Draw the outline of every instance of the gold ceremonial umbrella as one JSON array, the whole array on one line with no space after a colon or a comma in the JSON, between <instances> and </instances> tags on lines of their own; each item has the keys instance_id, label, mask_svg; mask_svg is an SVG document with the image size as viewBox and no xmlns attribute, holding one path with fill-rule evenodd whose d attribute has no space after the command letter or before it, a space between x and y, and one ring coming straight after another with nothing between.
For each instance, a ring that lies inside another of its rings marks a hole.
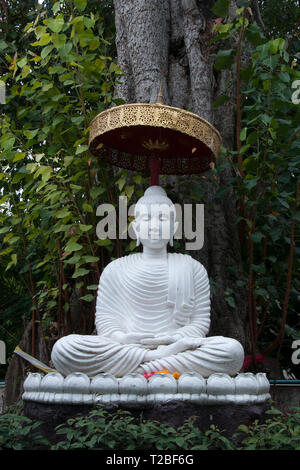
<instances>
[{"instance_id":1,"label":"gold ceremonial umbrella","mask_svg":"<svg viewBox=\"0 0 300 470\"><path fill-rule=\"evenodd\" d=\"M221 145L221 137L218 131L207 121L195 114L175 107L171 107L158 102L153 104L143 103L125 104L111 108L97 115L90 124L89 146L92 153L107 160L111 164L119 167L137 171L143 173L151 173L151 184L159 184L159 174L194 174L206 171L214 164Z\"/></svg>"}]
</instances>

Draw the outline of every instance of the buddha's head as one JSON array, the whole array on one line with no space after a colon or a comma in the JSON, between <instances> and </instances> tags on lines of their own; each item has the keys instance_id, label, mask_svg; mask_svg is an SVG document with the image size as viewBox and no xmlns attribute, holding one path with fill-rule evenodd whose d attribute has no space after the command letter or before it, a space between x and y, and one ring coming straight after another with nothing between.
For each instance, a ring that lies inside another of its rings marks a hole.
<instances>
[{"instance_id":1,"label":"buddha's head","mask_svg":"<svg viewBox=\"0 0 300 470\"><path fill-rule=\"evenodd\" d=\"M169 241L172 247L173 241L173 237L177 229L178 223L175 222L176 216L176 211L173 202L168 198L166 193L162 187L158 186L151 186L145 191L144 196L137 201L135 208L135 219L132 225L137 237L137 247L141 241L143 246L155 249L160 249L167 245Z\"/></svg>"}]
</instances>

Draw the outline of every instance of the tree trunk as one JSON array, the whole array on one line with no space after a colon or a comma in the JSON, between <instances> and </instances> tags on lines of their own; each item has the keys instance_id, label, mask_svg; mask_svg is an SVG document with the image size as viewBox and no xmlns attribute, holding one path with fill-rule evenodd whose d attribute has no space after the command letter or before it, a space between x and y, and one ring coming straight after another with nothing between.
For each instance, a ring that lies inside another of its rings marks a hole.
<instances>
[{"instance_id":1,"label":"tree trunk","mask_svg":"<svg viewBox=\"0 0 300 470\"><path fill-rule=\"evenodd\" d=\"M25 360L16 354L13 355L9 364L5 378L5 384L4 405L9 406L13 405L20 401L23 393L23 384L29 372L38 372L38 370ZM35 358L44 363L48 362L43 339L41 335L40 327L35 329ZM25 352L31 353L32 337L32 322L30 321L27 325L19 346Z\"/></svg>"},{"instance_id":2,"label":"tree trunk","mask_svg":"<svg viewBox=\"0 0 300 470\"><path fill-rule=\"evenodd\" d=\"M211 104L220 94L235 95L234 86L234 78L231 71L216 72L213 67L212 52L217 52L209 44L215 19L210 9L215 1L187 0L114 0L116 29L116 42L119 65L125 75L116 90L116 95L128 103L139 102L155 103L161 83L164 104L190 110L212 123L221 132L224 147L232 148L234 140L235 116L232 102L227 102L214 112ZM235 285L237 278L243 274L241 252L235 221L236 217L236 205L231 190L223 199L213 199L216 192L226 184L231 176L231 168L223 170L213 183L206 177L200 176L196 179L203 188L205 196L205 232L204 245L201 251L191 251L190 254L200 261L206 268L210 278L216 285L216 291L212 300L212 319L210 335L223 335L238 339L248 352L249 348L249 336L247 324L247 302L245 292ZM177 178L177 187L180 194L187 196L188 178ZM236 307L230 306L226 301L226 289L232 289L235 295ZM229 15L229 22L235 13L236 7L235 1L231 0ZM227 268L236 268L236 276ZM180 202L187 202L186 198ZM226 85L231 78L231 83Z\"/></svg>"}]
</instances>

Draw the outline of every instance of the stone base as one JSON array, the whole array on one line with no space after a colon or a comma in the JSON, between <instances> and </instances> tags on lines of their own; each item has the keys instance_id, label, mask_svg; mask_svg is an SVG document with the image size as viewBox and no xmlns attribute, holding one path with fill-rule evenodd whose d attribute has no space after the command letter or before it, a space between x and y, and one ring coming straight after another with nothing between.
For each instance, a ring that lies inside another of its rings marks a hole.
<instances>
[{"instance_id":1,"label":"stone base","mask_svg":"<svg viewBox=\"0 0 300 470\"><path fill-rule=\"evenodd\" d=\"M147 420L156 421L176 428L184 423L186 419L192 416L196 417L194 425L203 431L207 430L212 425L216 425L219 429L224 431L224 435L231 438L240 424L249 425L255 421L262 422L267 418L266 412L270 407L270 403L235 405L198 405L181 401L170 401L163 403L159 403L154 405L132 409L129 410L138 424L141 419ZM42 435L54 443L58 442L63 437L60 435L56 436L55 431L55 427L65 422L70 418L87 415L93 409L95 405L69 405L40 403L29 401L24 401L24 415L35 420L41 421L42 425L39 429ZM120 405L108 405L103 407L112 414L119 409L129 409Z\"/></svg>"},{"instance_id":2,"label":"stone base","mask_svg":"<svg viewBox=\"0 0 300 470\"><path fill-rule=\"evenodd\" d=\"M137 423L142 419L156 421L174 427L182 425L186 419L192 416L196 417L194 425L203 430L208 429L212 424L225 431L229 438L240 424L252 424L255 420L262 421L268 406L270 384L265 375L261 373L255 375L251 373L239 374L235 377L220 373L213 374L207 378L195 373L184 373L177 380L170 374L155 374L148 380L140 374L131 374L118 378L110 374L100 374L92 378L78 372L65 376L55 372L44 375L37 373L30 374L24 382L24 392L22 398L24 402L24 415L42 422L40 432L54 444L60 437L55 435L55 427L73 417L80 415L87 415L94 406L99 405L112 413L120 408L130 410Z\"/></svg>"}]
</instances>

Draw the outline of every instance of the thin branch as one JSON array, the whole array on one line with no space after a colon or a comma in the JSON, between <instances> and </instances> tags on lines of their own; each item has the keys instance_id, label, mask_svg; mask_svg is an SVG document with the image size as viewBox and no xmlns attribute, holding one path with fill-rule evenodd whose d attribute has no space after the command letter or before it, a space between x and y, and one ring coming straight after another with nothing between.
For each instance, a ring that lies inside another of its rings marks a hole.
<instances>
[{"instance_id":1,"label":"thin branch","mask_svg":"<svg viewBox=\"0 0 300 470\"><path fill-rule=\"evenodd\" d=\"M297 210L300 190L300 181L297 185L296 198L292 216L291 230L290 237L290 245L288 267L288 271L286 283L286 287L285 294L281 324L278 336L270 346L265 350L263 354L267 354L274 350L281 342L284 336L287 314L291 287L292 273L294 254L294 247L295 241L294 243L295 231L295 220L294 216L295 216Z\"/></svg>"}]
</instances>

